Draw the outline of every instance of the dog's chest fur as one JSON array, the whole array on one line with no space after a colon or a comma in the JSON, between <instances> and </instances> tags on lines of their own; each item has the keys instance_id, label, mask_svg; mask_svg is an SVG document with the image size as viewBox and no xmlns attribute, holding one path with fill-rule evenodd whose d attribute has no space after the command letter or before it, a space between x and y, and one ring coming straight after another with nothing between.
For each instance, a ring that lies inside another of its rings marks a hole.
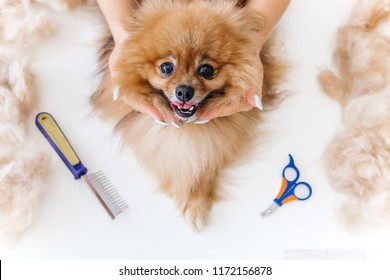
<instances>
[{"instance_id":1,"label":"dog's chest fur","mask_svg":"<svg viewBox=\"0 0 390 280\"><path fill-rule=\"evenodd\" d=\"M199 181L199 176L207 172L213 172L217 169L225 167L232 163L235 159L240 158L249 150L258 131L255 127L258 126L259 114L255 109L250 112L236 114L230 117L220 118L203 125L198 125L193 123L185 124L179 129L172 126L162 126L143 114L137 113L131 114L120 123L124 144L130 147L146 168L156 176L158 180L180 188L192 186L191 182Z\"/></svg>"}]
</instances>

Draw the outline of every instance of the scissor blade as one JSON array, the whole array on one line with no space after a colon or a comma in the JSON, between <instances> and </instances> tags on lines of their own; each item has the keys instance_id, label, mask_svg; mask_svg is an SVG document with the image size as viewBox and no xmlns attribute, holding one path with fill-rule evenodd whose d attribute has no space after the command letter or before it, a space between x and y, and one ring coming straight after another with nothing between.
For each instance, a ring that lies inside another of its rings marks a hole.
<instances>
[{"instance_id":1,"label":"scissor blade","mask_svg":"<svg viewBox=\"0 0 390 280\"><path fill-rule=\"evenodd\" d=\"M261 216L266 217L272 214L279 206L279 205L274 202L266 209L266 210L261 213Z\"/></svg>"}]
</instances>

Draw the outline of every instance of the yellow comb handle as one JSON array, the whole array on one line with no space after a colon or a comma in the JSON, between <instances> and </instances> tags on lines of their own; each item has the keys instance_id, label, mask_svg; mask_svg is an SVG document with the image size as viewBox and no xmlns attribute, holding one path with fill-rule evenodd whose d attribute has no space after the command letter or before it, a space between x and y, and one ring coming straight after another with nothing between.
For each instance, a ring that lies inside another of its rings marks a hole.
<instances>
[{"instance_id":1,"label":"yellow comb handle","mask_svg":"<svg viewBox=\"0 0 390 280\"><path fill-rule=\"evenodd\" d=\"M46 138L57 153L68 167L75 177L78 180L82 175L86 174L87 170L83 165L75 152L63 133L58 125L52 116L49 113L43 112L37 115L36 120L36 124L42 133Z\"/></svg>"}]
</instances>

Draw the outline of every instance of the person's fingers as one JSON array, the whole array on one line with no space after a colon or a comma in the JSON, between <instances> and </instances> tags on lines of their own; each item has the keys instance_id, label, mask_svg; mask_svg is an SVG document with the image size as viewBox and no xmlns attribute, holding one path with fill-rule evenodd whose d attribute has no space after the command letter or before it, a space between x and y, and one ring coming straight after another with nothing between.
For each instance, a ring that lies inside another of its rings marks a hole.
<instances>
[{"instance_id":1,"label":"person's fingers","mask_svg":"<svg viewBox=\"0 0 390 280\"><path fill-rule=\"evenodd\" d=\"M115 74L115 66L118 59L120 55L119 56L119 52L118 47L115 47L110 55L108 63L108 65L110 72L111 76L113 77L117 76Z\"/></svg>"},{"instance_id":2,"label":"person's fingers","mask_svg":"<svg viewBox=\"0 0 390 280\"><path fill-rule=\"evenodd\" d=\"M257 108L261 111L263 110L263 106L261 98L257 95L254 95L252 99L251 97L250 100L252 100Z\"/></svg>"},{"instance_id":3,"label":"person's fingers","mask_svg":"<svg viewBox=\"0 0 390 280\"><path fill-rule=\"evenodd\" d=\"M164 122L165 122L165 120L163 114L156 108L153 105L146 102L141 99L129 98L129 97L125 95L123 96L119 96L123 101L135 110L148 115L152 118L159 121Z\"/></svg>"},{"instance_id":4,"label":"person's fingers","mask_svg":"<svg viewBox=\"0 0 390 280\"><path fill-rule=\"evenodd\" d=\"M171 109L166 108L166 104L165 104L160 100L158 98L153 100L130 98L124 94L122 97L120 87L114 84L113 89L113 95L112 97L114 101L120 98L131 107L135 110L145 114L149 116L153 119L158 123L162 125L171 125L177 128L181 128L181 122L177 118L176 119ZM115 47L109 59L109 68L110 70L112 83L116 84L115 83L116 71L115 65L120 52L120 48Z\"/></svg>"},{"instance_id":5,"label":"person's fingers","mask_svg":"<svg viewBox=\"0 0 390 280\"><path fill-rule=\"evenodd\" d=\"M260 110L263 110L262 98L262 94L260 91L260 93L254 89L249 89L247 93L245 97L245 98L247 102L248 103L252 105L252 107L256 107Z\"/></svg>"},{"instance_id":6,"label":"person's fingers","mask_svg":"<svg viewBox=\"0 0 390 280\"><path fill-rule=\"evenodd\" d=\"M263 108L262 99L261 100L262 95L260 91L260 93L254 88L252 88L247 91L245 96L241 99L239 101L215 108L211 108L201 113L199 119L198 117L198 122L202 122L207 120L211 120L220 117L231 115L238 112L243 111L248 111L254 107L256 107L260 110L264 109Z\"/></svg>"},{"instance_id":7,"label":"person's fingers","mask_svg":"<svg viewBox=\"0 0 390 280\"><path fill-rule=\"evenodd\" d=\"M160 112L164 123L170 124L171 125L176 128L180 128L181 126L181 121L178 120L175 116L172 110L166 106L166 101L161 99L162 98L155 98L153 101L153 107Z\"/></svg>"},{"instance_id":8,"label":"person's fingers","mask_svg":"<svg viewBox=\"0 0 390 280\"><path fill-rule=\"evenodd\" d=\"M165 108L164 105L160 106L152 103L146 100L140 99L130 98L125 95L123 96L119 96L123 101L135 110L139 112L143 113L149 116L153 119L159 124L164 125L171 125L176 128L180 128L181 124L175 117L173 113L168 109L157 109L160 108Z\"/></svg>"},{"instance_id":9,"label":"person's fingers","mask_svg":"<svg viewBox=\"0 0 390 280\"><path fill-rule=\"evenodd\" d=\"M241 111L248 111L253 108L253 105L252 105L248 102L246 98L244 98L239 101L234 103L231 103L217 108L213 108L206 111L201 114L198 120L199 121L211 120L219 117L228 116Z\"/></svg>"}]
</instances>

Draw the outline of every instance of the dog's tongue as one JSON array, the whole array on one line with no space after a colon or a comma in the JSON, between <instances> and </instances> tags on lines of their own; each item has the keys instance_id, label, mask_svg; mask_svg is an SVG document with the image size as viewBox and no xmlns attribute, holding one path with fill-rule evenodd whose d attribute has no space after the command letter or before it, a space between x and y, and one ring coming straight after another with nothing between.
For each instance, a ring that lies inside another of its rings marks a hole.
<instances>
[{"instance_id":1,"label":"dog's tongue","mask_svg":"<svg viewBox=\"0 0 390 280\"><path fill-rule=\"evenodd\" d=\"M172 103L172 107L176 107L182 109L188 109L195 105L195 106L198 104L194 103Z\"/></svg>"}]
</instances>

